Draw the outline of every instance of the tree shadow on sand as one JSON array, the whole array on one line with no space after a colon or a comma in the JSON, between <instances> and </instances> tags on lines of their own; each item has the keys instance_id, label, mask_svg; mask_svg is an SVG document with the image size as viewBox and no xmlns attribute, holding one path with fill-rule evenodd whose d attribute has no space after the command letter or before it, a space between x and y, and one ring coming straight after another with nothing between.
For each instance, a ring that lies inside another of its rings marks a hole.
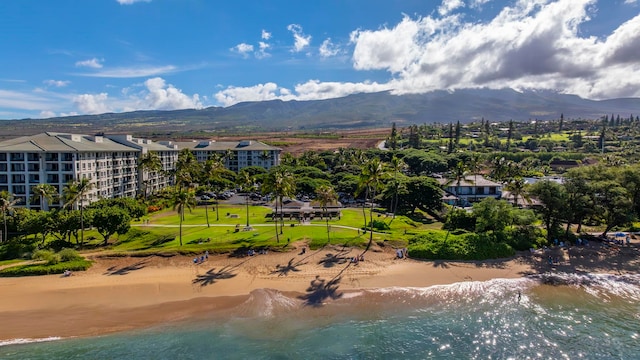
<instances>
[{"instance_id":1,"label":"tree shadow on sand","mask_svg":"<svg viewBox=\"0 0 640 360\"><path fill-rule=\"evenodd\" d=\"M302 260L298 261L299 262L293 263L295 258L291 258L286 265L283 265L277 264L275 270L270 273L273 274L278 274L278 276L286 276L290 274L288 273L294 272L298 272L302 270L298 269L299 266L307 264L307 262L302 262Z\"/></svg>"},{"instance_id":2,"label":"tree shadow on sand","mask_svg":"<svg viewBox=\"0 0 640 360\"><path fill-rule=\"evenodd\" d=\"M433 263L433 267L437 268L440 267L444 269L447 269L451 266L446 262L448 261L442 260L434 260Z\"/></svg>"},{"instance_id":3,"label":"tree shadow on sand","mask_svg":"<svg viewBox=\"0 0 640 360\"><path fill-rule=\"evenodd\" d=\"M193 284L198 284L202 287L214 284L215 283L220 280L228 279L232 278L237 275L231 271L236 267L226 266L217 271L213 268L209 270L203 274L198 274L195 279L191 280Z\"/></svg>"},{"instance_id":4,"label":"tree shadow on sand","mask_svg":"<svg viewBox=\"0 0 640 360\"><path fill-rule=\"evenodd\" d=\"M138 270L143 269L148 261L144 260L145 261L140 261L134 264L129 265L119 268L118 269L115 265L109 268L105 271L104 275L110 275L108 276L117 275L126 275L131 272L134 271Z\"/></svg>"},{"instance_id":5,"label":"tree shadow on sand","mask_svg":"<svg viewBox=\"0 0 640 360\"><path fill-rule=\"evenodd\" d=\"M349 260L344 256L349 252L344 250L335 254L331 253L329 253L325 254L325 258L319 261L319 264L324 264L322 265L326 268L330 268L340 264L344 264Z\"/></svg>"},{"instance_id":6,"label":"tree shadow on sand","mask_svg":"<svg viewBox=\"0 0 640 360\"><path fill-rule=\"evenodd\" d=\"M300 299L304 300L304 304L307 305L317 307L322 306L325 300L335 300L341 298L343 294L338 292L338 285L341 280L341 276L338 276L327 282L325 279L321 279L318 274L315 279L311 281L310 286L306 289L306 294L299 296Z\"/></svg>"}]
</instances>

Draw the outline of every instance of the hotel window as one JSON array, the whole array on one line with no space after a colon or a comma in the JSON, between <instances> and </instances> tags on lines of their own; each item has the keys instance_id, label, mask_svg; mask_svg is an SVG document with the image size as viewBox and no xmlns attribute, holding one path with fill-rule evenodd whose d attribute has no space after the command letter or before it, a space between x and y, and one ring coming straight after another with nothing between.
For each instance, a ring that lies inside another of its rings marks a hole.
<instances>
[{"instance_id":1,"label":"hotel window","mask_svg":"<svg viewBox=\"0 0 640 360\"><path fill-rule=\"evenodd\" d=\"M5 153L0 153L0 161L6 161L7 159L7 154Z\"/></svg>"},{"instance_id":2,"label":"hotel window","mask_svg":"<svg viewBox=\"0 0 640 360\"><path fill-rule=\"evenodd\" d=\"M24 153L11 153L10 156L11 161L24 161Z\"/></svg>"},{"instance_id":3,"label":"hotel window","mask_svg":"<svg viewBox=\"0 0 640 360\"><path fill-rule=\"evenodd\" d=\"M24 164L20 163L16 164L11 164L11 171L16 172L22 172L26 169L25 168Z\"/></svg>"},{"instance_id":4,"label":"hotel window","mask_svg":"<svg viewBox=\"0 0 640 360\"><path fill-rule=\"evenodd\" d=\"M7 170L7 164L5 163L0 163L0 171L6 172Z\"/></svg>"}]
</instances>

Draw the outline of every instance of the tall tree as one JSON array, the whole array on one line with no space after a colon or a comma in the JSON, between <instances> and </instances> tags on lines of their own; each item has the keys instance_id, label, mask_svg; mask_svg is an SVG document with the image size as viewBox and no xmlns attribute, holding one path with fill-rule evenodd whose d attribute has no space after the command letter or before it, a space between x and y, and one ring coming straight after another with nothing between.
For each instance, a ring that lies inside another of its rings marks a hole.
<instances>
[{"instance_id":1,"label":"tall tree","mask_svg":"<svg viewBox=\"0 0 640 360\"><path fill-rule=\"evenodd\" d=\"M394 154L391 159L390 166L389 170L393 173L394 191L394 197L391 203L392 221L395 217L398 205L399 198L398 193L400 184L399 183L399 176L406 170L407 166L401 158L399 158Z\"/></svg>"},{"instance_id":2,"label":"tall tree","mask_svg":"<svg viewBox=\"0 0 640 360\"><path fill-rule=\"evenodd\" d=\"M392 123L391 133L388 139L387 143L387 147L392 150L396 150L398 146L398 136L395 122Z\"/></svg>"},{"instance_id":3,"label":"tall tree","mask_svg":"<svg viewBox=\"0 0 640 360\"><path fill-rule=\"evenodd\" d=\"M147 200L149 189L148 189L151 175L159 172L163 169L162 162L157 152L148 151L147 153L142 155L139 160L138 165L139 168L142 173L142 177L144 196L145 201Z\"/></svg>"},{"instance_id":4,"label":"tall tree","mask_svg":"<svg viewBox=\"0 0 640 360\"><path fill-rule=\"evenodd\" d=\"M537 182L531 186L530 191L531 196L537 198L541 205L535 209L542 217L543 222L547 232L547 240L551 242L554 232L561 222L567 206L566 193L563 186L555 182L548 180L543 180Z\"/></svg>"},{"instance_id":5,"label":"tall tree","mask_svg":"<svg viewBox=\"0 0 640 360\"><path fill-rule=\"evenodd\" d=\"M295 182L293 177L289 171L283 166L277 166L272 168L271 168L263 184L263 193L273 193L275 200L275 212L273 217L276 233L276 239L279 243L279 234L281 235L284 222L283 209L283 197L290 196L295 192ZM280 228L280 233L278 231L278 214L280 214L281 225ZM278 212L278 205L280 205L280 212Z\"/></svg>"},{"instance_id":6,"label":"tall tree","mask_svg":"<svg viewBox=\"0 0 640 360\"><path fill-rule=\"evenodd\" d=\"M335 203L337 200L337 195L335 191L332 186L326 185L321 185L316 189L317 199L321 206L323 211L323 215L325 219L327 228L327 233L328 243L330 243L329 217L327 213L327 205Z\"/></svg>"},{"instance_id":7,"label":"tall tree","mask_svg":"<svg viewBox=\"0 0 640 360\"><path fill-rule=\"evenodd\" d=\"M204 177L203 182L209 184L214 190L218 194L223 188L222 184L226 182L222 175L226 172L229 172L224 165L222 156L214 154L206 161L203 167L203 175ZM209 228L210 226L208 214L208 205L205 201L205 209L207 225ZM219 210L218 201L215 201L216 213L216 221L219 221Z\"/></svg>"},{"instance_id":8,"label":"tall tree","mask_svg":"<svg viewBox=\"0 0 640 360\"><path fill-rule=\"evenodd\" d=\"M451 171L446 174L447 181L446 185L456 184L456 198L457 196L456 206L460 206L461 202L460 200L461 184L464 181L472 182L467 178L469 169L465 163L461 160L459 160Z\"/></svg>"},{"instance_id":9,"label":"tall tree","mask_svg":"<svg viewBox=\"0 0 640 360\"><path fill-rule=\"evenodd\" d=\"M201 174L201 166L192 152L187 148L180 150L175 166L175 184L179 187L184 188L193 186Z\"/></svg>"},{"instance_id":10,"label":"tall tree","mask_svg":"<svg viewBox=\"0 0 640 360\"><path fill-rule=\"evenodd\" d=\"M518 199L521 198L526 202L530 202L530 197L527 191L527 184L523 177L516 177L509 180L505 186L505 190L510 192L513 199L514 206L518 206Z\"/></svg>"},{"instance_id":11,"label":"tall tree","mask_svg":"<svg viewBox=\"0 0 640 360\"><path fill-rule=\"evenodd\" d=\"M514 124L512 118L509 122L509 124L507 138L506 150L509 152L512 139L514 127Z\"/></svg>"},{"instance_id":12,"label":"tall tree","mask_svg":"<svg viewBox=\"0 0 640 360\"><path fill-rule=\"evenodd\" d=\"M370 200L369 217L370 237L365 251L368 251L373 241L373 209L376 195L382 184L382 180L388 175L384 163L377 158L372 158L364 164L360 178L359 185L360 189L365 191L365 198ZM367 226L365 217L365 227Z\"/></svg>"},{"instance_id":13,"label":"tall tree","mask_svg":"<svg viewBox=\"0 0 640 360\"><path fill-rule=\"evenodd\" d=\"M7 215L13 211L15 205L20 202L20 198L15 198L13 194L4 190L0 192L0 211L2 211L3 219L4 230L3 234L4 238L1 240L6 241L8 240Z\"/></svg>"},{"instance_id":14,"label":"tall tree","mask_svg":"<svg viewBox=\"0 0 640 360\"><path fill-rule=\"evenodd\" d=\"M63 207L68 208L74 206L80 210L80 226L81 238L80 245L84 244L84 205L85 197L90 193L94 186L88 178L82 178L77 181L71 181L63 188L63 196L65 200Z\"/></svg>"},{"instance_id":15,"label":"tall tree","mask_svg":"<svg viewBox=\"0 0 640 360\"><path fill-rule=\"evenodd\" d=\"M183 245L182 238L182 226L184 218L185 209L191 211L195 204L195 195L192 189L181 188L176 186L172 191L170 200L173 207L173 210L177 212L179 216L179 242L181 247Z\"/></svg>"},{"instance_id":16,"label":"tall tree","mask_svg":"<svg viewBox=\"0 0 640 360\"><path fill-rule=\"evenodd\" d=\"M596 181L593 185L595 196L595 209L598 216L605 225L605 228L602 234L604 236L613 228L617 226L624 226L630 224L634 218L633 214L633 204L629 194L625 188L615 181Z\"/></svg>"},{"instance_id":17,"label":"tall tree","mask_svg":"<svg viewBox=\"0 0 640 360\"><path fill-rule=\"evenodd\" d=\"M49 204L55 200L58 196L57 188L50 184L43 183L34 186L31 188L33 195L33 200L39 199L40 205L41 210L48 210Z\"/></svg>"},{"instance_id":18,"label":"tall tree","mask_svg":"<svg viewBox=\"0 0 640 360\"><path fill-rule=\"evenodd\" d=\"M245 193L246 213L246 227L248 228L250 227L249 214L249 207L250 193L254 188L255 183L255 179L250 172L243 169L238 173L237 182L241 189Z\"/></svg>"}]
</instances>

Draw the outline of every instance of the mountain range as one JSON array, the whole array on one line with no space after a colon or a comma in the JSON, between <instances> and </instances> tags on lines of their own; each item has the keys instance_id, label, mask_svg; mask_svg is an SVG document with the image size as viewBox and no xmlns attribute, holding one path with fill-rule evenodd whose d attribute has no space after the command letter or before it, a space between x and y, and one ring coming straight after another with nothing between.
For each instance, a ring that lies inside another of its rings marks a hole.
<instances>
[{"instance_id":1,"label":"mountain range","mask_svg":"<svg viewBox=\"0 0 640 360\"><path fill-rule=\"evenodd\" d=\"M207 132L234 134L273 131L309 131L388 127L394 122L401 127L413 124L462 122L478 121L482 118L493 122L506 121L549 120L558 119L562 113L565 119L598 119L606 115L614 114L623 117L640 115L640 98L621 98L605 100L589 100L577 96L548 91L517 91L510 89L495 90L481 89L468 89L452 91L435 91L423 94L394 95L388 92L354 94L341 98L307 101L287 101L277 100L239 103L228 107L210 107L202 109L169 110L165 111L157 110L72 116L43 119L0 120L0 137L11 137L49 131L85 133L105 132L114 133L131 133L150 136Z\"/></svg>"}]
</instances>

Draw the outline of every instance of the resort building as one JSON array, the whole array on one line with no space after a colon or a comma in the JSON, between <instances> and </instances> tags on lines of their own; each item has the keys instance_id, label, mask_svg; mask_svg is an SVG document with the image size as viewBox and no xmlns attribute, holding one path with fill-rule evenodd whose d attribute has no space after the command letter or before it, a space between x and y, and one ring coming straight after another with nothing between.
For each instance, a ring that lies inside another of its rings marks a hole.
<instances>
[{"instance_id":1,"label":"resort building","mask_svg":"<svg viewBox=\"0 0 640 360\"><path fill-rule=\"evenodd\" d=\"M180 149L187 148L191 150L199 162L204 162L215 155L220 156L224 161L226 168L232 171L237 172L245 167L254 166L262 167L268 170L272 167L280 164L280 157L281 149L276 147L270 146L261 142L252 140L234 141L225 141L203 140L204 141L178 142L177 144Z\"/></svg>"},{"instance_id":2,"label":"resort building","mask_svg":"<svg viewBox=\"0 0 640 360\"><path fill-rule=\"evenodd\" d=\"M175 143L170 141L155 142L147 139L136 138L131 135L85 135L48 132L30 136L20 137L0 142L0 191L8 191L20 200L18 205L36 209L44 209L61 206L61 202L54 204L40 204L40 199L33 195L33 187L39 184L51 184L61 195L65 186L70 182L86 178L93 184L92 188L83 200L87 204L102 198L133 197L152 193L172 184L172 178L167 175L175 166L180 149L187 148L194 153L199 162L204 162L214 154L220 154L225 160L225 166L234 172L249 166L260 166L268 169L280 163L280 149L255 141L223 142L208 141ZM162 165L162 171L145 171L138 166L141 159L150 152L156 153Z\"/></svg>"},{"instance_id":3,"label":"resort building","mask_svg":"<svg viewBox=\"0 0 640 360\"><path fill-rule=\"evenodd\" d=\"M127 135L115 136L67 134L48 132L36 135L16 138L0 142L0 191L7 190L20 200L19 205L38 209L50 207L48 204L40 204L40 199L33 195L33 187L39 184L50 184L62 195L64 187L70 182L86 178L94 185L83 200L89 203L102 198L135 197L140 190L142 177L138 168L138 160L143 152L158 151L163 159L163 168L170 169L177 158L178 149L159 145L146 140L139 140ZM166 185L168 180L162 173L144 175L159 188ZM61 202L50 206L59 207Z\"/></svg>"}]
</instances>

